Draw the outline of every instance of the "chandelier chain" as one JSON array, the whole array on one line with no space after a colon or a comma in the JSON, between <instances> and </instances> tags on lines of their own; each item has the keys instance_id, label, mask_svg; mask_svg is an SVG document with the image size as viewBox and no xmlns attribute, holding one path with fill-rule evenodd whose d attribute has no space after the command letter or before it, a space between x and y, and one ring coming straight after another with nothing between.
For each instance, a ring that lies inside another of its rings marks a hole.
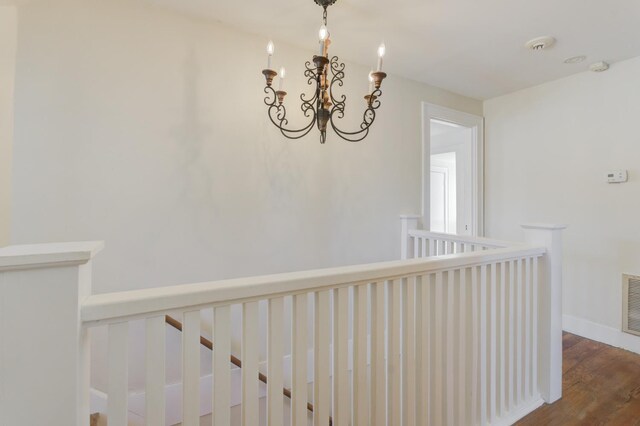
<instances>
[{"instance_id":1,"label":"chandelier chain","mask_svg":"<svg viewBox=\"0 0 640 426\"><path fill-rule=\"evenodd\" d=\"M327 8L328 7L324 6L323 17L323 22L326 27L327 24Z\"/></svg>"}]
</instances>

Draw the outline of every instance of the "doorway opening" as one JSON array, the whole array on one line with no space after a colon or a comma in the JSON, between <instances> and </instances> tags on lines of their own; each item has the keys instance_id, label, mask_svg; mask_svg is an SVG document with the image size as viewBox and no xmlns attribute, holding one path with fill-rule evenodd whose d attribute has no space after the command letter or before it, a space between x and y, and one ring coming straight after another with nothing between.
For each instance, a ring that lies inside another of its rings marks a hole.
<instances>
[{"instance_id":1,"label":"doorway opening","mask_svg":"<svg viewBox=\"0 0 640 426\"><path fill-rule=\"evenodd\" d=\"M483 118L469 114L429 104L424 104L423 131L423 225L433 232L478 236L483 234L483 197L482 144Z\"/></svg>"}]
</instances>

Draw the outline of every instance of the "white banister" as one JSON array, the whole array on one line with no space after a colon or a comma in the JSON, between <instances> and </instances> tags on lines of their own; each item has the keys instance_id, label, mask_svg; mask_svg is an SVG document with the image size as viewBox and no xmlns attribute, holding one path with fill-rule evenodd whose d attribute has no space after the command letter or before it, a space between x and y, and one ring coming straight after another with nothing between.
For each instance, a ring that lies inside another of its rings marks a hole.
<instances>
[{"instance_id":1,"label":"white banister","mask_svg":"<svg viewBox=\"0 0 640 426\"><path fill-rule=\"evenodd\" d=\"M292 426L307 426L307 396L308 392L307 387L307 363L308 339L307 334L308 302L307 294L300 294L293 296L292 311L292 396L291 404L292 408Z\"/></svg>"},{"instance_id":2,"label":"white banister","mask_svg":"<svg viewBox=\"0 0 640 426\"><path fill-rule=\"evenodd\" d=\"M385 329L384 282L372 283L371 292L371 376L370 384L371 406L371 424L374 426L385 426L387 423L387 405L385 359Z\"/></svg>"},{"instance_id":3,"label":"white banister","mask_svg":"<svg viewBox=\"0 0 640 426\"><path fill-rule=\"evenodd\" d=\"M103 247L101 242L75 243L11 246L0 249L0 425L87 425L89 420L89 343L87 331L82 327L79 304L91 294L91 259Z\"/></svg>"},{"instance_id":4,"label":"white banister","mask_svg":"<svg viewBox=\"0 0 640 426\"><path fill-rule=\"evenodd\" d=\"M145 318L155 313L177 310L187 311L191 308L201 308L239 303L251 300L259 300L279 294L290 294L329 289L345 285L356 285L413 276L429 272L444 271L498 261L517 259L528 256L537 256L545 254L545 248L519 245L515 247L466 253L446 256L383 262L359 265L232 279L210 282L180 285L113 293L92 295L82 305L82 318L85 325L92 326L125 320Z\"/></svg>"},{"instance_id":5,"label":"white banister","mask_svg":"<svg viewBox=\"0 0 640 426\"><path fill-rule=\"evenodd\" d=\"M414 248L413 244L409 236L409 232L418 228L418 222L421 216L415 215L400 215L401 225L401 259L407 259L415 257Z\"/></svg>"},{"instance_id":6,"label":"white banister","mask_svg":"<svg viewBox=\"0 0 640 426\"><path fill-rule=\"evenodd\" d=\"M351 417L351 396L349 390L349 376L348 359L349 351L348 347L349 297L349 288L342 287L333 291L334 330L333 339L333 355L334 359L333 366L334 403L333 418L336 424L348 424Z\"/></svg>"},{"instance_id":7,"label":"white banister","mask_svg":"<svg viewBox=\"0 0 640 426\"><path fill-rule=\"evenodd\" d=\"M435 352L433 374L432 378L434 385L434 423L440 425L445 424L444 419L443 406L446 404L443 374L445 374L444 361L444 351L446 347L443 341L443 326L445 323L443 317L444 298L443 279L443 272L435 273L435 303L434 307L435 331L435 336L434 345L442 349Z\"/></svg>"},{"instance_id":8,"label":"white banister","mask_svg":"<svg viewBox=\"0 0 640 426\"><path fill-rule=\"evenodd\" d=\"M455 357L454 346L454 341L456 337L454 333L454 318L456 315L454 311L455 287L457 287L455 271L448 271L446 281L446 299L445 303L446 309L446 337L445 342L446 364L446 405L447 409L446 416L449 424L458 424L454 416L455 405L457 401L455 397L454 374L455 369L454 362Z\"/></svg>"},{"instance_id":9,"label":"white banister","mask_svg":"<svg viewBox=\"0 0 640 426\"><path fill-rule=\"evenodd\" d=\"M417 282L416 295L416 336L421 336L416 345L417 371L417 378L418 382L416 400L419 401L417 413L417 424L423 425L430 423L430 406L423 401L428 401L431 396L430 384L431 356L430 346L431 344L430 307L431 303L430 284L430 277L426 275L415 278Z\"/></svg>"},{"instance_id":10,"label":"white banister","mask_svg":"<svg viewBox=\"0 0 640 426\"><path fill-rule=\"evenodd\" d=\"M540 269L538 278L539 282L537 303L540 309L537 328L538 332L538 385L543 398L547 403L551 403L561 398L562 392L562 231L567 227L564 225L527 224L522 226L525 231L525 239L527 243L547 248L547 254L538 264Z\"/></svg>"},{"instance_id":11,"label":"white banister","mask_svg":"<svg viewBox=\"0 0 640 426\"><path fill-rule=\"evenodd\" d=\"M182 349L183 360L182 362L183 390L183 426L198 426L200 423L200 334L200 310L186 312L183 314Z\"/></svg>"},{"instance_id":12,"label":"white banister","mask_svg":"<svg viewBox=\"0 0 640 426\"><path fill-rule=\"evenodd\" d=\"M128 420L128 339L129 324L127 321L108 325L108 395L107 414L110 426L127 426Z\"/></svg>"},{"instance_id":13,"label":"white banister","mask_svg":"<svg viewBox=\"0 0 640 426\"><path fill-rule=\"evenodd\" d=\"M369 424L369 401L369 393L368 370L367 356L368 346L368 283L354 288L354 318L353 333L354 343L353 366L353 378L354 400L353 402L354 424Z\"/></svg>"},{"instance_id":14,"label":"white banister","mask_svg":"<svg viewBox=\"0 0 640 426\"><path fill-rule=\"evenodd\" d=\"M420 246L420 239L423 245L429 243L435 246L433 250L429 250L429 256L433 256L437 254L441 255L445 254L458 253L465 251L473 251L487 249L510 247L515 247L522 244L520 243L482 237L478 237L441 233L434 232L417 229L408 229L409 247L416 245ZM426 257L426 255L420 256L414 251L409 251L409 258L414 257ZM463 250L459 248L465 244L469 250ZM413 238L414 243L410 242Z\"/></svg>"},{"instance_id":15,"label":"white banister","mask_svg":"<svg viewBox=\"0 0 640 426\"><path fill-rule=\"evenodd\" d=\"M146 319L146 371L145 414L146 426L160 425L165 423L165 375L166 365L165 346L166 342L165 329L165 317L161 315Z\"/></svg>"},{"instance_id":16,"label":"white banister","mask_svg":"<svg viewBox=\"0 0 640 426\"><path fill-rule=\"evenodd\" d=\"M315 293L314 326L314 400L314 426L326 426L329 422L331 404L330 399L330 349L329 345L330 339L330 305L329 290L324 290Z\"/></svg>"},{"instance_id":17,"label":"white banister","mask_svg":"<svg viewBox=\"0 0 640 426\"><path fill-rule=\"evenodd\" d=\"M459 276L459 285L458 310L459 320L458 340L458 366L457 366L459 377L457 394L458 408L458 423L462 425L468 424L466 419L468 386L467 381L468 368L467 363L467 343L468 335L466 324L467 311L466 292L467 282L466 278L468 269L460 269Z\"/></svg>"},{"instance_id":18,"label":"white banister","mask_svg":"<svg viewBox=\"0 0 640 426\"><path fill-rule=\"evenodd\" d=\"M401 347L401 336L402 330L401 326L402 310L401 302L402 286L402 280L394 280L388 282L388 288L387 293L388 305L387 309L388 315L387 333L388 337L387 348L388 358L387 365L388 387L388 424L401 425L402 414L401 411L401 374L402 370Z\"/></svg>"},{"instance_id":19,"label":"white banister","mask_svg":"<svg viewBox=\"0 0 640 426\"><path fill-rule=\"evenodd\" d=\"M231 380L230 376L229 361L231 349L230 310L229 306L223 306L214 309L213 320L213 337L216 344L212 359L213 382L212 386L213 390L213 426L224 426L229 425L231 421L230 408L230 392L229 392Z\"/></svg>"},{"instance_id":20,"label":"white banister","mask_svg":"<svg viewBox=\"0 0 640 426\"><path fill-rule=\"evenodd\" d=\"M402 322L403 326L402 367L402 380L403 388L402 399L404 419L405 426L417 426L416 414L417 406L417 389L416 346L417 341L421 339L421 335L416 335L416 294L416 287L417 277L402 280L402 303L403 311Z\"/></svg>"},{"instance_id":21,"label":"white banister","mask_svg":"<svg viewBox=\"0 0 640 426\"><path fill-rule=\"evenodd\" d=\"M242 426L253 426L259 424L259 383L257 379L259 369L259 343L258 338L259 334L258 329L259 325L258 306L258 302L247 302L242 305L242 346L241 350L242 356L241 384L242 398L242 405L241 422Z\"/></svg>"},{"instance_id":22,"label":"white banister","mask_svg":"<svg viewBox=\"0 0 640 426\"><path fill-rule=\"evenodd\" d=\"M90 260L101 245L96 243L0 248L0 424L43 424L86 425L89 417L88 330L96 326L108 329L108 417L113 426L126 426L128 420L128 371L136 372L139 366L129 365L128 346L132 321L145 320L146 424L164 424L164 408L170 409L171 401L164 396L167 331L164 320L182 332L182 422L185 426L200 424L201 344L212 350L213 425L229 425L232 387L240 384L241 423L247 426L262 423L282 425L284 396L291 397L292 425L307 426L310 413L316 426L354 422L376 426L432 424L510 425L545 401L552 402L561 396L561 226L526 225L527 244L417 230L418 217L402 217L403 260L191 284L91 296ZM233 351L238 351L242 362L240 380L232 380L230 362L241 367ZM201 327L202 315L210 321L213 343L200 335L209 327ZM263 390L258 381L266 383L266 414L259 403ZM291 346L291 378L283 365ZM181 315L183 324L174 325L164 315ZM234 309L243 321L232 321ZM259 339L263 326L267 331L266 339ZM306 392L312 380L313 394Z\"/></svg>"},{"instance_id":23,"label":"white banister","mask_svg":"<svg viewBox=\"0 0 640 426\"><path fill-rule=\"evenodd\" d=\"M267 413L268 417L268 426L279 426L283 424L283 360L284 341L283 330L283 322L284 300L281 296L269 300L268 305L268 377L269 377L267 385L268 403Z\"/></svg>"}]
</instances>

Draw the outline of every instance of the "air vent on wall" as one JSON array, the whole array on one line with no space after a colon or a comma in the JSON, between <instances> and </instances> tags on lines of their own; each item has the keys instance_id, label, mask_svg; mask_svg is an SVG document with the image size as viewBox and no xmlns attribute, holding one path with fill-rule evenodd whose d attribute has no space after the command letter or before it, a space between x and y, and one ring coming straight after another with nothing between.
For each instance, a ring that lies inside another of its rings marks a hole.
<instances>
[{"instance_id":1,"label":"air vent on wall","mask_svg":"<svg viewBox=\"0 0 640 426\"><path fill-rule=\"evenodd\" d=\"M640 276L623 275L623 331L640 336Z\"/></svg>"}]
</instances>

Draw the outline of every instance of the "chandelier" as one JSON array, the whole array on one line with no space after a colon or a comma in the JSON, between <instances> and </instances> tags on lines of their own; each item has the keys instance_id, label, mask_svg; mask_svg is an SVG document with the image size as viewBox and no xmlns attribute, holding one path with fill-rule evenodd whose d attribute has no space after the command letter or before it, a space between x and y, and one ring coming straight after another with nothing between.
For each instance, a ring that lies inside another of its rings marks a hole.
<instances>
[{"instance_id":1,"label":"chandelier","mask_svg":"<svg viewBox=\"0 0 640 426\"><path fill-rule=\"evenodd\" d=\"M386 75L381 69L386 46L382 43L378 49L378 59L377 70L369 72L369 90L365 98L365 109L360 127L352 131L341 130L337 124L345 115L346 95L334 93L338 87L342 87L345 74L345 66L336 55L329 59L328 48L331 42L327 24L327 8L338 0L313 0L323 8L323 23L319 31L319 55L314 55L312 60L306 62L304 74L310 87L316 86L313 96L300 94L301 110L309 123L300 128L289 128L287 114L284 102L287 92L283 90L286 69L281 68L279 73L272 69L272 57L274 53L274 44L270 41L267 47L268 65L262 72L266 80L264 92L268 95L263 99L268 108L268 115L272 123L289 139L300 139L309 133L316 124L320 133L320 143L325 144L327 129L329 125L339 137L350 142L359 142L366 138L376 117L376 110L380 107L381 85ZM273 88L274 78L278 76L278 91Z\"/></svg>"}]
</instances>

